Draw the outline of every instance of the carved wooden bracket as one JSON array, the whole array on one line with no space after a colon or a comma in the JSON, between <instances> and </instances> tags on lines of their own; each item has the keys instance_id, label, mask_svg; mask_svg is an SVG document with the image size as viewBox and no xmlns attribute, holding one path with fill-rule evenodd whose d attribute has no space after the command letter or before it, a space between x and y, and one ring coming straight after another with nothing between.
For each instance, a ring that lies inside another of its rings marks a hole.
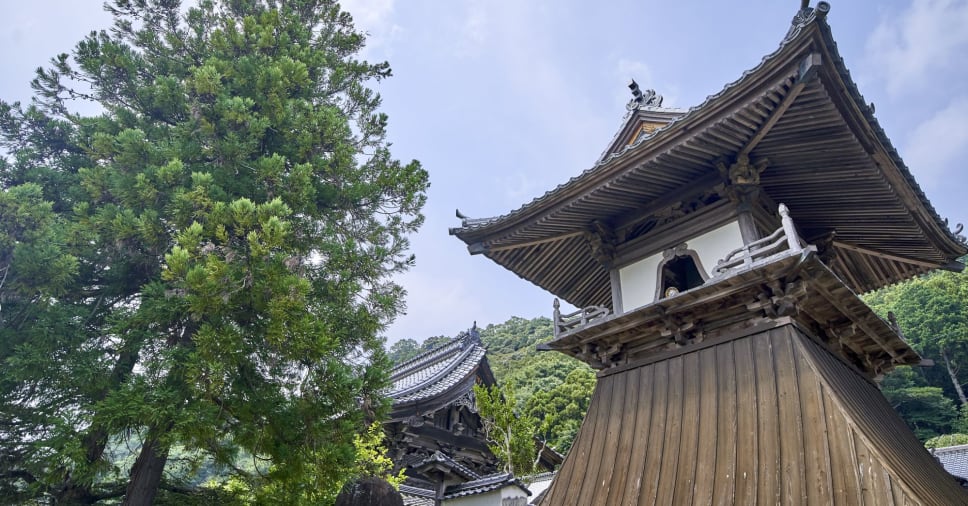
<instances>
[{"instance_id":1,"label":"carved wooden bracket","mask_svg":"<svg viewBox=\"0 0 968 506\"><path fill-rule=\"evenodd\" d=\"M806 285L801 281L788 282L784 283L776 279L768 285L772 294L769 300L773 305L766 307L767 314L772 318L786 316L796 316L799 312L799 302L806 294Z\"/></svg>"},{"instance_id":2,"label":"carved wooden bracket","mask_svg":"<svg viewBox=\"0 0 968 506\"><path fill-rule=\"evenodd\" d=\"M476 398L473 390L470 390L455 401L455 404L459 407L465 407L469 411L473 413L477 413Z\"/></svg>"},{"instance_id":3,"label":"carved wooden bracket","mask_svg":"<svg viewBox=\"0 0 968 506\"><path fill-rule=\"evenodd\" d=\"M717 168L726 183L727 188L730 186L758 186L760 183L760 175L766 168L768 164L768 159L763 159L752 162L747 154L740 153L730 165L726 166L726 160L722 159L717 162Z\"/></svg>"},{"instance_id":4,"label":"carved wooden bracket","mask_svg":"<svg viewBox=\"0 0 968 506\"><path fill-rule=\"evenodd\" d=\"M695 320L689 319L687 320L677 316L669 315L664 315L662 319L664 323L664 327L659 333L664 337L672 337L676 345L680 347L695 341L694 337L698 330Z\"/></svg>"},{"instance_id":5,"label":"carved wooden bracket","mask_svg":"<svg viewBox=\"0 0 968 506\"><path fill-rule=\"evenodd\" d=\"M592 255L605 269L610 269L616 253L616 248L617 240L614 231L608 226L600 221L596 220L591 222L590 229L584 235Z\"/></svg>"},{"instance_id":6,"label":"carved wooden bracket","mask_svg":"<svg viewBox=\"0 0 968 506\"><path fill-rule=\"evenodd\" d=\"M616 343L605 346L600 346L593 343L584 343L581 348L572 350L576 358L585 362L595 369L602 369L625 364L627 360L625 345L621 343Z\"/></svg>"},{"instance_id":7,"label":"carved wooden bracket","mask_svg":"<svg viewBox=\"0 0 968 506\"><path fill-rule=\"evenodd\" d=\"M600 369L603 367L601 362L598 357L597 350L597 345L590 343L584 343L580 349L573 350L576 358L588 364L593 368Z\"/></svg>"},{"instance_id":8,"label":"carved wooden bracket","mask_svg":"<svg viewBox=\"0 0 968 506\"><path fill-rule=\"evenodd\" d=\"M603 367L612 367L625 364L627 361L627 357L625 351L625 345L620 343L615 343L602 350L598 353L598 357Z\"/></svg>"}]
</instances>

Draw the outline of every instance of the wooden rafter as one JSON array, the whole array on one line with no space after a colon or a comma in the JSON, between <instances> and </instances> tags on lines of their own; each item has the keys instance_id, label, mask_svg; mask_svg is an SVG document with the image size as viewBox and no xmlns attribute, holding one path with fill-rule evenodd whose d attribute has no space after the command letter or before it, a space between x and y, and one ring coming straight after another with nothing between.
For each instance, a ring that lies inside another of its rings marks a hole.
<instances>
[{"instance_id":1,"label":"wooden rafter","mask_svg":"<svg viewBox=\"0 0 968 506\"><path fill-rule=\"evenodd\" d=\"M820 65L820 55L816 53L811 53L804 58L800 65L799 73L794 85L773 112L763 125L740 152L739 156L748 156L766 136L790 107L803 90L808 82L815 76Z\"/></svg>"},{"instance_id":2,"label":"wooden rafter","mask_svg":"<svg viewBox=\"0 0 968 506\"><path fill-rule=\"evenodd\" d=\"M915 259L907 258L866 248L841 241L834 240L832 243L835 247L874 257L930 268L939 268L938 264Z\"/></svg>"}]
</instances>

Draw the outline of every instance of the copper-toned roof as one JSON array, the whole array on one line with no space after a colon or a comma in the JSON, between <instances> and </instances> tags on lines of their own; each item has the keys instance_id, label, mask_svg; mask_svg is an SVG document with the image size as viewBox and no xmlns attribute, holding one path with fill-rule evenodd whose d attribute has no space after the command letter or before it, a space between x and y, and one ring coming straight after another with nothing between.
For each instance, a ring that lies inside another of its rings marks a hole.
<instances>
[{"instance_id":1,"label":"copper-toned roof","mask_svg":"<svg viewBox=\"0 0 968 506\"><path fill-rule=\"evenodd\" d=\"M699 190L710 190L722 182L715 162L736 155L756 139L750 158L769 161L760 181L767 198L788 205L806 241L829 240L829 258L838 274L859 294L939 267L958 268L954 261L968 250L932 208L850 77L825 20L826 10L807 10L778 49L717 94L665 125L627 145L613 140L613 152L591 168L515 211L492 219L468 220L450 232L466 242L473 253L481 253L513 272L577 306L612 305L608 272L591 256L584 235L594 220L619 230L649 213L654 213ZM812 70L803 72L808 61Z\"/></svg>"},{"instance_id":2,"label":"copper-toned roof","mask_svg":"<svg viewBox=\"0 0 968 506\"><path fill-rule=\"evenodd\" d=\"M601 373L586 417L573 446L542 504L814 504L818 505L865 504L968 504L968 494L928 453L869 380L816 343L793 323L614 374Z\"/></svg>"}]
</instances>

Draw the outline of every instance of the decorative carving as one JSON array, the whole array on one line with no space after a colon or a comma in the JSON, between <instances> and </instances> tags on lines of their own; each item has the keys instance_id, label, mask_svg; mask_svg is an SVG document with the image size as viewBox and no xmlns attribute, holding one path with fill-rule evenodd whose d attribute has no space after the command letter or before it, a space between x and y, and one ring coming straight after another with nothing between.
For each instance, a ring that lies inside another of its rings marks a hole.
<instances>
[{"instance_id":1,"label":"decorative carving","mask_svg":"<svg viewBox=\"0 0 968 506\"><path fill-rule=\"evenodd\" d=\"M625 345L621 343L615 343L604 346L600 346L593 343L585 343L580 348L576 348L572 350L576 358L585 362L595 369L601 369L618 366L627 363L627 357Z\"/></svg>"},{"instance_id":2,"label":"decorative carving","mask_svg":"<svg viewBox=\"0 0 968 506\"><path fill-rule=\"evenodd\" d=\"M951 233L962 243L968 243L968 238L960 233L964 230L964 225L961 223L957 223L955 230Z\"/></svg>"},{"instance_id":3,"label":"decorative carving","mask_svg":"<svg viewBox=\"0 0 968 506\"><path fill-rule=\"evenodd\" d=\"M662 252L663 259L668 260L675 257L682 256L687 254L688 247L687 243L681 243L671 248L667 249Z\"/></svg>"},{"instance_id":4,"label":"decorative carving","mask_svg":"<svg viewBox=\"0 0 968 506\"><path fill-rule=\"evenodd\" d=\"M799 312L799 300L803 298L806 294L806 285L801 281L782 283L776 279L768 285L773 295L769 298L773 306L767 309L767 313L769 317L796 316Z\"/></svg>"},{"instance_id":5,"label":"decorative carving","mask_svg":"<svg viewBox=\"0 0 968 506\"><path fill-rule=\"evenodd\" d=\"M759 185L760 181L760 175L765 169L768 164L768 159L761 159L754 163L749 159L748 155L740 153L734 162L727 166L725 160L718 160L717 167L724 180L728 182L727 187L731 185Z\"/></svg>"},{"instance_id":6,"label":"decorative carving","mask_svg":"<svg viewBox=\"0 0 968 506\"><path fill-rule=\"evenodd\" d=\"M632 93L633 97L627 106L627 110L633 110L643 106L661 107L663 100L663 96L659 95L652 89L648 89L643 92L640 88L637 82L633 78L628 86Z\"/></svg>"},{"instance_id":7,"label":"decorative carving","mask_svg":"<svg viewBox=\"0 0 968 506\"><path fill-rule=\"evenodd\" d=\"M465 407L469 411L473 413L477 413L476 398L473 390L470 390L455 401L455 404L459 407Z\"/></svg>"},{"instance_id":8,"label":"decorative carving","mask_svg":"<svg viewBox=\"0 0 968 506\"><path fill-rule=\"evenodd\" d=\"M629 140L629 145L634 144L640 140L649 136L660 128L664 127L667 123L649 122L643 122L633 136Z\"/></svg>"},{"instance_id":9,"label":"decorative carving","mask_svg":"<svg viewBox=\"0 0 968 506\"><path fill-rule=\"evenodd\" d=\"M791 21L791 26L785 37L784 41L790 40L797 36L804 26L815 16L819 18L824 18L830 9L829 3L822 1L818 3L816 9L809 7L810 0L801 0L801 7Z\"/></svg>"},{"instance_id":10,"label":"decorative carving","mask_svg":"<svg viewBox=\"0 0 968 506\"><path fill-rule=\"evenodd\" d=\"M590 223L591 230L587 231L584 236L593 257L606 269L610 269L615 256L615 245L617 241L614 231L609 227L600 221L595 220Z\"/></svg>"}]
</instances>

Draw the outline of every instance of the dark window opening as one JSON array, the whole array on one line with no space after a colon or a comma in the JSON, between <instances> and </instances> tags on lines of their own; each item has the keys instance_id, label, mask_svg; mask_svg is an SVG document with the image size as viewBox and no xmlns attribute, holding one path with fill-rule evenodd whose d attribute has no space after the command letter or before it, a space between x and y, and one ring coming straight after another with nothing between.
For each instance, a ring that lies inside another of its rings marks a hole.
<instances>
[{"instance_id":1,"label":"dark window opening","mask_svg":"<svg viewBox=\"0 0 968 506\"><path fill-rule=\"evenodd\" d=\"M705 282L704 278L700 273L692 256L679 256L669 260L663 265L661 275L661 285L660 298L668 297L685 291L701 285Z\"/></svg>"}]
</instances>

